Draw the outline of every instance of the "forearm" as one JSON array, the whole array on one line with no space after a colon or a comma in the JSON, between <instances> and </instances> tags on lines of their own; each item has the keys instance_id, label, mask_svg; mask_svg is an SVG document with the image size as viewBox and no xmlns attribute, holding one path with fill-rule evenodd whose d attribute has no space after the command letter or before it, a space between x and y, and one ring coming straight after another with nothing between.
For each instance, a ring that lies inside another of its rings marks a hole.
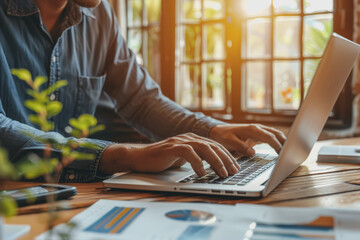
<instances>
[{"instance_id":1,"label":"forearm","mask_svg":"<svg viewBox=\"0 0 360 240\"><path fill-rule=\"evenodd\" d=\"M134 147L134 144L113 144L111 145L110 145L104 150L100 160L99 167L99 172L103 174L112 174L120 172L124 172L131 171L131 165L129 161L128 154L130 148Z\"/></svg>"},{"instance_id":2,"label":"forearm","mask_svg":"<svg viewBox=\"0 0 360 240\"><path fill-rule=\"evenodd\" d=\"M118 32L114 40L114 44L110 49L106 71L107 75L107 80L104 87L105 92L111 97L116 107L116 112L129 124L146 136L156 141L180 134L191 132L201 136L208 137L211 128L217 125L225 123L203 115L202 113L195 113L191 112L164 96L159 87L144 68L138 65L136 61L136 55L128 49L126 44Z\"/></svg>"},{"instance_id":3,"label":"forearm","mask_svg":"<svg viewBox=\"0 0 360 240\"><path fill-rule=\"evenodd\" d=\"M44 143L41 143L45 140L50 140L60 146L67 144L67 143L70 138L65 138L60 134L53 132L46 133L22 123L13 120L0 113L0 144L8 151L11 161L15 163L32 153L42 156L46 147ZM89 142L99 146L99 150L93 150L82 148L77 149L77 151L92 154L95 158L91 159L75 160L65 167L61 173L60 178L54 180L61 182L87 182L96 180L99 177L107 177L97 173L98 165L103 150L110 144L109 142L92 139L81 139L81 141ZM51 148L51 155L61 161L62 157L61 147Z\"/></svg>"},{"instance_id":4,"label":"forearm","mask_svg":"<svg viewBox=\"0 0 360 240\"><path fill-rule=\"evenodd\" d=\"M189 132L191 132L204 137L209 137L210 130L215 126L225 124L224 122L219 121L200 113L195 113L188 110L167 98L160 93L157 94L159 95L149 96L149 99L143 101L139 106L135 114L133 114L132 118L136 125L135 127L143 133L151 137L156 140L161 140L173 136Z\"/></svg>"}]
</instances>

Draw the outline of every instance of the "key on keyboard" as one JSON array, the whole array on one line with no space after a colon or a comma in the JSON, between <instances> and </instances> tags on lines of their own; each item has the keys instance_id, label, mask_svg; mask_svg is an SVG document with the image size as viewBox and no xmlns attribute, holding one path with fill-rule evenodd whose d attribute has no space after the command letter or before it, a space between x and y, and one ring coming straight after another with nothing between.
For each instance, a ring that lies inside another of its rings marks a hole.
<instances>
[{"instance_id":1,"label":"key on keyboard","mask_svg":"<svg viewBox=\"0 0 360 240\"><path fill-rule=\"evenodd\" d=\"M210 168L206 170L207 174L204 176L198 176L196 173L180 181L180 183L209 183L214 184L235 185L239 185L241 186L246 184L255 178L276 163L277 156L272 156L262 155L258 154L251 158L243 157L237 160L241 168L240 171L233 176L229 176L225 178L220 177Z\"/></svg>"}]
</instances>

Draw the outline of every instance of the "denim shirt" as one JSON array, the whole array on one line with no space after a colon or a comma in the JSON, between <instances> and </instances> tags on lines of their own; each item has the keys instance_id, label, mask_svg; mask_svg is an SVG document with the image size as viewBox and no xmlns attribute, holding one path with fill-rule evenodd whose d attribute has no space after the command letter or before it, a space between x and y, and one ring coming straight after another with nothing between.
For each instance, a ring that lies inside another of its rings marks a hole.
<instances>
[{"instance_id":1,"label":"denim shirt","mask_svg":"<svg viewBox=\"0 0 360 240\"><path fill-rule=\"evenodd\" d=\"M54 40L42 21L39 10L33 0L0 0L0 144L8 150L11 159L14 163L30 152L41 153L44 148L43 144L22 133L26 131L35 136L54 138L61 143L65 143L69 137L64 129L68 124L69 119L85 113L94 114L97 107L110 107L127 123L146 136L154 140L159 140L182 133L191 132L207 137L211 128L223 123L199 113L194 113L187 110L162 95L158 85L152 80L147 71L137 64L135 55L128 49L124 40L120 34L119 27L115 16L109 4L104 0L97 8L91 9L83 8L70 1L66 11L66 16L61 23L59 37ZM23 105L24 101L29 98L26 93L27 84L11 74L11 68L24 68L29 70L34 77L39 75L48 77L48 86L53 84L57 81L64 79L68 80L68 85L54 92L49 99L63 102L63 109L61 113L51 119L55 125L54 132L46 133L41 131L26 118L32 112ZM111 142L89 138L80 140L95 143L102 147L100 151L80 149L82 151L91 152L96 155L96 159L76 160L65 167L58 181L63 182L87 182L106 177L98 171L98 165L103 151ZM53 149L53 153L61 158L61 153Z\"/></svg>"}]
</instances>

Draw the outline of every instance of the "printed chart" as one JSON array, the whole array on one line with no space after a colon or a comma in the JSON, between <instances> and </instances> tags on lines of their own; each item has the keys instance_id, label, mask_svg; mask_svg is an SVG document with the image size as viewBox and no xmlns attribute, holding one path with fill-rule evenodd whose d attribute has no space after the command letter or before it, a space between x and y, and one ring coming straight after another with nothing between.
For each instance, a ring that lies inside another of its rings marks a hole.
<instances>
[{"instance_id":1,"label":"printed chart","mask_svg":"<svg viewBox=\"0 0 360 240\"><path fill-rule=\"evenodd\" d=\"M245 240L256 240L260 239L275 240L335 240L334 225L334 219L331 217L320 217L312 222L308 224L299 225L295 224L273 224L255 223L255 222L250 225L249 230L246 234Z\"/></svg>"},{"instance_id":2,"label":"printed chart","mask_svg":"<svg viewBox=\"0 0 360 240\"><path fill-rule=\"evenodd\" d=\"M216 216L213 214L208 212L195 210L177 210L173 211L166 213L166 217L170 218L175 220L182 221L196 222L209 224L210 223L214 223L216 220Z\"/></svg>"},{"instance_id":3,"label":"printed chart","mask_svg":"<svg viewBox=\"0 0 360 240\"><path fill-rule=\"evenodd\" d=\"M122 232L143 212L145 208L134 208L114 207L94 223L84 230L84 231L101 233L118 234Z\"/></svg>"},{"instance_id":4,"label":"printed chart","mask_svg":"<svg viewBox=\"0 0 360 240\"><path fill-rule=\"evenodd\" d=\"M180 236L177 240L207 240L215 227L214 226L198 225L188 226L187 228Z\"/></svg>"}]
</instances>

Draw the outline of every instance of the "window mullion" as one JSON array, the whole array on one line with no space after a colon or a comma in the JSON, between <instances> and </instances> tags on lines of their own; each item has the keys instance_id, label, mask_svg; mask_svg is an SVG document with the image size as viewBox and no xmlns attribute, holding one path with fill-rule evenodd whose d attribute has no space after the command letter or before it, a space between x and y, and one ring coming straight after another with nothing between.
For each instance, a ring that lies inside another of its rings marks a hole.
<instances>
[{"instance_id":1,"label":"window mullion","mask_svg":"<svg viewBox=\"0 0 360 240\"><path fill-rule=\"evenodd\" d=\"M233 121L239 122L240 118L243 114L241 105L242 97L242 91L241 78L242 68L243 64L241 56L241 40L242 26L241 17L238 13L234 8L229 6L237 6L239 0L227 0L227 4L228 8L226 8L225 15L227 19L227 24L228 38L231 42L231 47L227 47L227 55L229 66L232 72L231 79L231 112L233 116Z\"/></svg>"},{"instance_id":2,"label":"window mullion","mask_svg":"<svg viewBox=\"0 0 360 240\"><path fill-rule=\"evenodd\" d=\"M175 35L176 25L176 0L161 0L161 9L164 9L161 12L161 19L160 23L161 27L160 33L161 51L161 87L164 94L170 99L175 100L175 50L176 39Z\"/></svg>"},{"instance_id":3,"label":"window mullion","mask_svg":"<svg viewBox=\"0 0 360 240\"><path fill-rule=\"evenodd\" d=\"M270 80L270 84L269 88L271 89L270 97L271 95L270 102L270 107L272 115L275 112L274 107L274 78L273 80L274 74L273 70L274 64L274 22L275 21L274 14L274 9L273 4L274 0L271 0L271 15L270 20L271 24L270 41L270 68L269 70L270 74L269 78Z\"/></svg>"},{"instance_id":4,"label":"window mullion","mask_svg":"<svg viewBox=\"0 0 360 240\"><path fill-rule=\"evenodd\" d=\"M229 47L228 44L229 38L228 33L229 33L228 29L227 18L228 17L227 12L228 6L227 1L224 1L224 27L224 32L225 30L224 37L224 44L225 44L224 48L225 52L224 67L225 67L224 72L224 88L225 96L224 94L225 100L224 104L225 103L224 107L225 111L225 114L231 114L231 98L229 90L229 84L232 84L228 82L229 75L228 74L228 70L230 67L228 59L229 56L228 51Z\"/></svg>"},{"instance_id":5,"label":"window mullion","mask_svg":"<svg viewBox=\"0 0 360 240\"><path fill-rule=\"evenodd\" d=\"M304 9L304 1L299 1L301 2L300 5L301 16L300 23L300 33L299 38L300 48L300 67L301 65L300 74L300 85L301 83L300 89L301 93L299 94L301 95L300 100L300 102L301 104L304 99L305 95L305 91L304 84L305 86L304 77L304 57L303 52L304 54L303 47L304 47L303 43L304 25L304 16L305 18Z\"/></svg>"},{"instance_id":6,"label":"window mullion","mask_svg":"<svg viewBox=\"0 0 360 240\"><path fill-rule=\"evenodd\" d=\"M199 85L199 89L200 89L198 93L199 99L199 107L200 111L203 111L204 107L203 98L203 88L206 87L206 86L207 85L203 84L204 80L203 78L205 74L204 73L204 65L203 61L204 47L204 37L203 33L204 23L204 0L201 0L201 10L200 29L200 72Z\"/></svg>"}]
</instances>

